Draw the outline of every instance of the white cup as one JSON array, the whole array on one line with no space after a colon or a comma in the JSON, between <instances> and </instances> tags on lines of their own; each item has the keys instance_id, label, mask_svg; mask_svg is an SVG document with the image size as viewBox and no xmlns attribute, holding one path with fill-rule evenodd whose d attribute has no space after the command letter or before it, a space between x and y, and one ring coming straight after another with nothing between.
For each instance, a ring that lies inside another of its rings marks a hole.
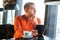
<instances>
[{"instance_id":1,"label":"white cup","mask_svg":"<svg viewBox=\"0 0 60 40\"><path fill-rule=\"evenodd\" d=\"M28 36L26 37L32 36L32 32L29 31L25 31L23 32L24 36Z\"/></svg>"}]
</instances>

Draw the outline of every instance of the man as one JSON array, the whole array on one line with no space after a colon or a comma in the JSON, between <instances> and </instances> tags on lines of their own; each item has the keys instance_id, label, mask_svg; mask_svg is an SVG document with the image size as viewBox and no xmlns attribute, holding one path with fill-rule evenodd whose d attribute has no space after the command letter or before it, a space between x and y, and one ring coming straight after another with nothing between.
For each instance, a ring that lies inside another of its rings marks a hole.
<instances>
[{"instance_id":1,"label":"man","mask_svg":"<svg viewBox=\"0 0 60 40\"><path fill-rule=\"evenodd\" d=\"M14 29L15 33L14 34L14 38L22 38L23 37L22 34L23 36L23 31L36 31L35 28L37 24L40 25L41 24L41 20L39 18L35 17L36 10L35 5L34 3L30 2L26 3L24 6L25 14L21 16L17 16L14 21ZM32 33L33 36L37 36L37 34Z\"/></svg>"}]
</instances>

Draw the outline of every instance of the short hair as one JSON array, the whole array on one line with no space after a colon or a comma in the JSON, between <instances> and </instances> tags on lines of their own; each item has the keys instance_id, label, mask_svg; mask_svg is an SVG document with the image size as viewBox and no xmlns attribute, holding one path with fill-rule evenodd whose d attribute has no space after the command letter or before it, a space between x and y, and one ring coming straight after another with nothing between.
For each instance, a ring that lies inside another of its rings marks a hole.
<instances>
[{"instance_id":1,"label":"short hair","mask_svg":"<svg viewBox=\"0 0 60 40\"><path fill-rule=\"evenodd\" d=\"M24 5L24 9L27 8L29 8L30 5L34 5L34 3L30 2L29 2Z\"/></svg>"}]
</instances>

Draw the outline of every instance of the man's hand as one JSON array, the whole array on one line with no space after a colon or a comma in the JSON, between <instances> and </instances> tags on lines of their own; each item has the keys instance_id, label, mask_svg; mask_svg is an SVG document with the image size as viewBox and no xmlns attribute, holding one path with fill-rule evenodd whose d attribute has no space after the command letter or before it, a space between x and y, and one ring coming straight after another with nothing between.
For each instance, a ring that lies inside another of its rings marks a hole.
<instances>
[{"instance_id":1,"label":"man's hand","mask_svg":"<svg viewBox=\"0 0 60 40\"><path fill-rule=\"evenodd\" d=\"M33 30L32 32L32 36L37 36L38 34L38 30Z\"/></svg>"}]
</instances>

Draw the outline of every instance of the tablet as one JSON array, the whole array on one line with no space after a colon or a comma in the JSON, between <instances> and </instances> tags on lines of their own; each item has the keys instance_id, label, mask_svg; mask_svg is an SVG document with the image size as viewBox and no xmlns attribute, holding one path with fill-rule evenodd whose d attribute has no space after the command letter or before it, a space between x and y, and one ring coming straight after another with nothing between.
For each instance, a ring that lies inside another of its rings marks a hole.
<instances>
[{"instance_id":1,"label":"tablet","mask_svg":"<svg viewBox=\"0 0 60 40\"><path fill-rule=\"evenodd\" d=\"M44 25L36 25L36 30L38 30L38 34L43 34L45 28Z\"/></svg>"}]
</instances>

